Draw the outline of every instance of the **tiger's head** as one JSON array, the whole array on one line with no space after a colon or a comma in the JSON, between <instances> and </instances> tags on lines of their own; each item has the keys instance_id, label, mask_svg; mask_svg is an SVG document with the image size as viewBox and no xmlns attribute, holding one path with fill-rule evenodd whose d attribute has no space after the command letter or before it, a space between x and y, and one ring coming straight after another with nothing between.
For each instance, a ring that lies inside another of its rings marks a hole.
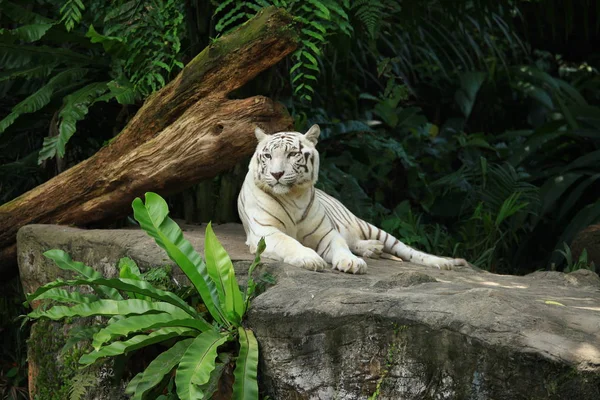
<instances>
[{"instance_id":1,"label":"tiger's head","mask_svg":"<svg viewBox=\"0 0 600 400\"><path fill-rule=\"evenodd\" d=\"M319 166L319 154L315 147L320 133L320 127L315 124L304 134L297 132L279 132L268 136L262 129L256 127L255 134L259 142L251 162L251 169L253 173L255 184L264 191L279 195L302 191L308 189L315 184L318 178Z\"/></svg>"}]
</instances>

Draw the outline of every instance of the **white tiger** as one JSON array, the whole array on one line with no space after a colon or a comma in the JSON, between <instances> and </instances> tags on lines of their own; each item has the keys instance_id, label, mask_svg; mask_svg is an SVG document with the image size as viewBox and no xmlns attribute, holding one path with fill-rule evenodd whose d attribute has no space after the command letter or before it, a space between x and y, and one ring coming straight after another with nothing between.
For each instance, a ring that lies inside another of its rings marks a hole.
<instances>
[{"instance_id":1,"label":"white tiger","mask_svg":"<svg viewBox=\"0 0 600 400\"><path fill-rule=\"evenodd\" d=\"M238 198L238 211L247 236L246 243L254 255L261 236L265 238L266 247L263 256L315 271L322 271L330 262L335 270L357 274L366 273L367 265L359 256L373 258L388 255L399 261L405 260L443 268L468 264L465 260L439 257L413 249L386 232L356 217L340 202L314 186L318 178L319 166L319 154L315 147L320 131L319 125L313 125L305 135L298 132L284 132L268 135L259 128L254 131L259 143L249 165L249 169Z\"/></svg>"}]
</instances>

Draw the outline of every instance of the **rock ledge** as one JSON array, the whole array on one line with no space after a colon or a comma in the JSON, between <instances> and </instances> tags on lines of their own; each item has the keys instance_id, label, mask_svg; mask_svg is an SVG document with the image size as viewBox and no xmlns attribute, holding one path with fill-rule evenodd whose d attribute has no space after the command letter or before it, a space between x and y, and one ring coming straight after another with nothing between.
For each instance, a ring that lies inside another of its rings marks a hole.
<instances>
[{"instance_id":1,"label":"rock ledge","mask_svg":"<svg viewBox=\"0 0 600 400\"><path fill-rule=\"evenodd\" d=\"M443 271L410 263L368 260L368 275L356 276L334 272L314 273L264 259L261 269L275 276L276 284L255 299L248 317L248 323L255 331L261 347L261 376L265 392L275 399L365 399L377 392L379 399L600 399L600 278L590 271L578 271L567 275L555 272L539 272L522 277L497 275L469 269ZM28 292L64 274L41 256L47 249L58 248L108 275L113 275L119 257L130 256L142 267L169 264L166 255L143 232L136 230L86 230L50 225L31 225L22 228L18 235L19 267L24 288ZM240 276L244 275L251 256L247 250L242 225L228 224L215 227L215 232L233 259ZM198 250L202 251L204 227L184 226L186 236Z\"/></svg>"}]
</instances>

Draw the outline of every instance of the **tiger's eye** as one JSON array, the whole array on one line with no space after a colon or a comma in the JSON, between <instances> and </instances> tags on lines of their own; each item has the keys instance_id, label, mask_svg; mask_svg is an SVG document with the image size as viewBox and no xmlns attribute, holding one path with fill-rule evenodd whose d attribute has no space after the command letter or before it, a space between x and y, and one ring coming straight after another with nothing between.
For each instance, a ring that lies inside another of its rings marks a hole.
<instances>
[{"instance_id":1,"label":"tiger's eye","mask_svg":"<svg viewBox=\"0 0 600 400\"><path fill-rule=\"evenodd\" d=\"M269 153L265 153L263 154L265 158L270 159L272 158L270 154Z\"/></svg>"},{"instance_id":2,"label":"tiger's eye","mask_svg":"<svg viewBox=\"0 0 600 400\"><path fill-rule=\"evenodd\" d=\"M289 158L298 156L301 153L297 152L292 152L288 154L287 157Z\"/></svg>"}]
</instances>

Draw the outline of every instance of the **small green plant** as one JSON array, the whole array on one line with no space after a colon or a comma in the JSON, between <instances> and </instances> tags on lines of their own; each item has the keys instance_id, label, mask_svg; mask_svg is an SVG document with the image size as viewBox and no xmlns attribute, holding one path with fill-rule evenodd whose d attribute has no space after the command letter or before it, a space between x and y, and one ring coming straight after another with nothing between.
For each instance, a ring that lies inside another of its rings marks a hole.
<instances>
[{"instance_id":1,"label":"small green plant","mask_svg":"<svg viewBox=\"0 0 600 400\"><path fill-rule=\"evenodd\" d=\"M587 269L595 272L595 262L588 262L588 258L587 249L583 249L577 261L574 260L570 247L567 243L563 243L564 250L556 250L556 252L560 254L564 257L566 265L563 272L568 273L573 272L580 269Z\"/></svg>"},{"instance_id":2,"label":"small green plant","mask_svg":"<svg viewBox=\"0 0 600 400\"><path fill-rule=\"evenodd\" d=\"M18 365L20 363L7 361L0 364L0 398L8 400L28 400L28 392L26 383L27 379L26 371L27 372L26 364Z\"/></svg>"},{"instance_id":3,"label":"small green plant","mask_svg":"<svg viewBox=\"0 0 600 400\"><path fill-rule=\"evenodd\" d=\"M155 388L166 383L175 386L177 395L182 400L208 399L213 395L225 366L233 359L233 350L221 351L225 348L238 348L234 373L233 399L258 399L257 368L259 347L252 331L242 326L242 321L256 288L251 274L260 261L260 255L264 248L264 240L259 246L256 257L249 270L249 279L245 294L240 290L230 258L216 237L210 224L206 228L204 261L184 237L180 228L168 215L168 205L158 194L146 193L146 203L138 198L133 201L134 216L140 225L184 272L203 300L207 313L203 314L173 293L159 289L142 279L140 271L131 259L122 259L120 263L120 278L108 279L82 263L73 261L68 254L60 250L49 250L43 255L55 261L60 268L76 272L80 276L73 280L57 280L41 287L35 293L27 295L27 301L47 299L68 305L56 305L48 309L40 307L27 315L32 319L45 318L56 320L73 317L101 316L110 318L107 324L93 334L92 341L93 350L80 357L79 363L87 367L102 358L119 356L150 345L173 339L180 339L173 346L156 357L147 367L130 381L125 391L135 399L157 398L158 394ZM94 293L68 292L64 287L90 286ZM170 377L175 368L176 374L173 383Z\"/></svg>"}]
</instances>

